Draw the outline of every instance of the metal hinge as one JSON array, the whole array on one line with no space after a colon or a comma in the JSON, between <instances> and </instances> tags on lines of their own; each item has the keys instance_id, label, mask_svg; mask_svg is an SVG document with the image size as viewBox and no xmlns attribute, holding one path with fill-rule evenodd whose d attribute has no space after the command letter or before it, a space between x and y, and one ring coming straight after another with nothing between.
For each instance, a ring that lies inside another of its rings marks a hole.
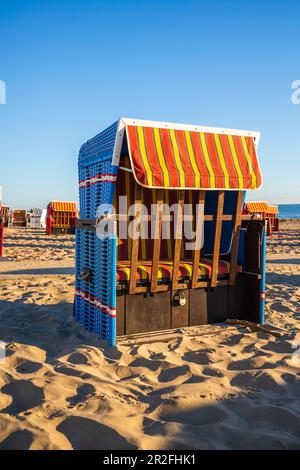
<instances>
[{"instance_id":1,"label":"metal hinge","mask_svg":"<svg viewBox=\"0 0 300 470\"><path fill-rule=\"evenodd\" d=\"M96 227L96 219L76 219L76 229L80 230L89 231L95 231Z\"/></svg>"}]
</instances>

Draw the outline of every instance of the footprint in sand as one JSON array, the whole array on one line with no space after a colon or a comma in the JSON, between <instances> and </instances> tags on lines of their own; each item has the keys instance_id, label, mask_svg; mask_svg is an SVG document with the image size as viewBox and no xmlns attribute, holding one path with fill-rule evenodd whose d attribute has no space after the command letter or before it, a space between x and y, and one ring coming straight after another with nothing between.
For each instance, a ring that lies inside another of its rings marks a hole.
<instances>
[{"instance_id":1,"label":"footprint in sand","mask_svg":"<svg viewBox=\"0 0 300 470\"><path fill-rule=\"evenodd\" d=\"M67 437L74 450L133 450L137 448L126 440L126 439L117 432L111 428L91 419L73 416L64 420L56 429Z\"/></svg>"},{"instance_id":2,"label":"footprint in sand","mask_svg":"<svg viewBox=\"0 0 300 470\"><path fill-rule=\"evenodd\" d=\"M274 302L270 304L270 308L280 313L288 313L290 312L290 308L288 306L284 306L282 302L282 301L278 302Z\"/></svg>"},{"instance_id":3,"label":"footprint in sand","mask_svg":"<svg viewBox=\"0 0 300 470\"><path fill-rule=\"evenodd\" d=\"M29 374L34 373L41 369L42 368L42 364L37 362L32 361L28 360L30 361L26 361L19 365L16 369L17 372L23 374Z\"/></svg>"},{"instance_id":4,"label":"footprint in sand","mask_svg":"<svg viewBox=\"0 0 300 470\"><path fill-rule=\"evenodd\" d=\"M253 353L257 354L257 348L255 342L251 343L242 348L242 353L250 353L255 352ZM263 352L261 350L259 354L262 355L269 356L269 354Z\"/></svg>"},{"instance_id":5,"label":"footprint in sand","mask_svg":"<svg viewBox=\"0 0 300 470\"><path fill-rule=\"evenodd\" d=\"M197 375L193 375L183 383L188 384L198 384L204 382L206 379L204 377ZM205 396L202 397L205 398Z\"/></svg>"},{"instance_id":6,"label":"footprint in sand","mask_svg":"<svg viewBox=\"0 0 300 470\"><path fill-rule=\"evenodd\" d=\"M187 425L198 425L200 426L224 422L228 416L228 414L217 406L216 405L210 406L205 406L201 403L195 403L194 406L189 406L187 409L187 399L179 399L177 402L171 405L164 407L163 411L160 411L159 418L164 421L181 423Z\"/></svg>"},{"instance_id":7,"label":"footprint in sand","mask_svg":"<svg viewBox=\"0 0 300 470\"><path fill-rule=\"evenodd\" d=\"M165 360L166 356L164 353L156 353L149 351L150 355L149 359L151 359L151 361L160 360L162 361Z\"/></svg>"},{"instance_id":8,"label":"footprint in sand","mask_svg":"<svg viewBox=\"0 0 300 470\"><path fill-rule=\"evenodd\" d=\"M69 376L79 377L82 379L87 379L91 378L91 375L86 373L84 373L75 369L73 369L63 365L58 365L54 367L54 370L58 373L63 374Z\"/></svg>"},{"instance_id":9,"label":"footprint in sand","mask_svg":"<svg viewBox=\"0 0 300 470\"><path fill-rule=\"evenodd\" d=\"M12 433L1 442L0 443L0 450L28 450L30 446L33 441L33 436L31 432L27 430L19 430Z\"/></svg>"},{"instance_id":10,"label":"footprint in sand","mask_svg":"<svg viewBox=\"0 0 300 470\"><path fill-rule=\"evenodd\" d=\"M191 375L190 371L190 367L186 365L182 365L184 366L180 366L174 367L164 370L159 374L158 379L159 382L172 382L179 379L185 380L187 378L187 374Z\"/></svg>"},{"instance_id":11,"label":"footprint in sand","mask_svg":"<svg viewBox=\"0 0 300 470\"><path fill-rule=\"evenodd\" d=\"M212 377L220 377L218 378L224 377L224 374L222 372L211 367L205 367L202 372L204 375Z\"/></svg>"},{"instance_id":12,"label":"footprint in sand","mask_svg":"<svg viewBox=\"0 0 300 470\"><path fill-rule=\"evenodd\" d=\"M131 367L139 367L144 368L150 370L154 372L158 370L158 369L162 364L162 362L160 361L150 360L146 358L137 358L128 365Z\"/></svg>"},{"instance_id":13,"label":"footprint in sand","mask_svg":"<svg viewBox=\"0 0 300 470\"><path fill-rule=\"evenodd\" d=\"M69 404L70 408L74 407L80 403L82 403L86 401L89 397L93 396L96 392L96 390L94 386L90 384L84 384L78 387L75 395L66 399Z\"/></svg>"},{"instance_id":14,"label":"footprint in sand","mask_svg":"<svg viewBox=\"0 0 300 470\"><path fill-rule=\"evenodd\" d=\"M292 354L295 350L292 343L288 341L280 340L282 341L275 341L277 342L271 341L266 344L267 345L262 346L262 349L268 351L274 352L280 354L285 354L287 353Z\"/></svg>"},{"instance_id":15,"label":"footprint in sand","mask_svg":"<svg viewBox=\"0 0 300 470\"><path fill-rule=\"evenodd\" d=\"M252 356L252 357L235 361L231 362L227 365L227 369L229 370L236 371L264 369L272 369L279 365L278 363L269 363L266 359L265 355L261 356L256 355Z\"/></svg>"},{"instance_id":16,"label":"footprint in sand","mask_svg":"<svg viewBox=\"0 0 300 470\"><path fill-rule=\"evenodd\" d=\"M226 346L235 346L239 344L245 337L245 335L243 334L234 334L229 338L228 338L221 343L222 344Z\"/></svg>"},{"instance_id":17,"label":"footprint in sand","mask_svg":"<svg viewBox=\"0 0 300 470\"><path fill-rule=\"evenodd\" d=\"M44 399L44 393L42 388L38 387L31 382L26 380L19 380L10 383L2 387L1 392L12 396L12 403L6 408L1 410L1 413L16 414L29 410L37 406L41 405Z\"/></svg>"},{"instance_id":18,"label":"footprint in sand","mask_svg":"<svg viewBox=\"0 0 300 470\"><path fill-rule=\"evenodd\" d=\"M76 353L72 353L68 358L68 362L75 365L78 364L88 365L88 359L84 354L77 352Z\"/></svg>"},{"instance_id":19,"label":"footprint in sand","mask_svg":"<svg viewBox=\"0 0 300 470\"><path fill-rule=\"evenodd\" d=\"M210 363L211 362L209 357L208 354L203 351L189 351L185 353L184 353L182 357L183 360L188 362L192 362L197 364L200 365L209 365Z\"/></svg>"},{"instance_id":20,"label":"footprint in sand","mask_svg":"<svg viewBox=\"0 0 300 470\"><path fill-rule=\"evenodd\" d=\"M245 388L254 389L262 391L267 391L270 393L276 393L280 394L285 393L283 388L275 379L270 373L266 372L258 371L260 372L254 371L247 371L236 375L230 382L231 386L236 386L241 388Z\"/></svg>"},{"instance_id":21,"label":"footprint in sand","mask_svg":"<svg viewBox=\"0 0 300 470\"><path fill-rule=\"evenodd\" d=\"M165 424L160 422L159 420L155 420L148 417L144 417L143 420L143 430L144 434L156 436L158 434L162 435L163 433L162 431L164 430Z\"/></svg>"}]
</instances>

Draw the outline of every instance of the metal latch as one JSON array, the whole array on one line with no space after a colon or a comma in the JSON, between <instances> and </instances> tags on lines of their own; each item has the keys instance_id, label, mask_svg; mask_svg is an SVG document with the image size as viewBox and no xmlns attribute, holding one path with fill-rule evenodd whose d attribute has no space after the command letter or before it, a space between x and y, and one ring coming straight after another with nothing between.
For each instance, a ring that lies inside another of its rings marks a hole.
<instances>
[{"instance_id":1,"label":"metal latch","mask_svg":"<svg viewBox=\"0 0 300 470\"><path fill-rule=\"evenodd\" d=\"M96 220L94 219L76 219L76 229L80 230L89 231L95 231L96 227Z\"/></svg>"},{"instance_id":2,"label":"metal latch","mask_svg":"<svg viewBox=\"0 0 300 470\"><path fill-rule=\"evenodd\" d=\"M91 280L91 270L88 268L84 268L78 275L78 280L82 281L83 280L87 282L90 282Z\"/></svg>"},{"instance_id":3,"label":"metal latch","mask_svg":"<svg viewBox=\"0 0 300 470\"><path fill-rule=\"evenodd\" d=\"M178 303L180 306L184 306L186 304L186 300L187 300L185 295L183 291L177 291L174 295L173 300L174 298L174 301L178 302Z\"/></svg>"}]
</instances>

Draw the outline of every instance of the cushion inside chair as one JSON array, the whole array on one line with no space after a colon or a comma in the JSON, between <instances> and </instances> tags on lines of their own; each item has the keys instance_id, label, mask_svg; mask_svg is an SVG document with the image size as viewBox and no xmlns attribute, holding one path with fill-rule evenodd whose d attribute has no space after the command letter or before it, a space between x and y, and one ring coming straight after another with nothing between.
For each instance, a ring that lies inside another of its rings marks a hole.
<instances>
[{"instance_id":1,"label":"cushion inside chair","mask_svg":"<svg viewBox=\"0 0 300 470\"><path fill-rule=\"evenodd\" d=\"M136 277L138 284L146 284L151 282L152 268L152 261L139 261L136 274ZM173 270L173 261L164 260L159 263L158 274L158 279L160 283L167 283L171 281ZM130 272L131 270L130 261L119 261L117 265L117 282L120 284L126 284L130 279ZM198 280L211 278L212 268L212 258L204 258L200 260L199 265ZM180 261L179 266L179 281L185 281L191 279L192 275L193 263L187 260L185 261ZM220 259L219 261L218 276L224 277L230 273L230 262L225 260ZM241 272L241 266L237 266L236 272Z\"/></svg>"}]
</instances>

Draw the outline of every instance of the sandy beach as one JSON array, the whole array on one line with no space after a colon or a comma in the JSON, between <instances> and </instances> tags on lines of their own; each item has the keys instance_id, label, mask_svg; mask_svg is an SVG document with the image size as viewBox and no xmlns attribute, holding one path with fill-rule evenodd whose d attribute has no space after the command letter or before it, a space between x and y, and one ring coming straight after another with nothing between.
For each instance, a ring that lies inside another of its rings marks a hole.
<instances>
[{"instance_id":1,"label":"sandy beach","mask_svg":"<svg viewBox=\"0 0 300 470\"><path fill-rule=\"evenodd\" d=\"M110 349L94 335L83 330L72 318L74 287L74 236L45 236L44 231L6 229L4 258L0 262L0 340L6 344L6 358L0 362L0 449L274 449L300 449L300 221L282 223L281 231L268 240L267 269L266 323L271 324L284 334L278 338L264 332L254 332L247 328L229 325L209 325L150 335L142 335L137 339L130 338L120 341L115 349Z\"/></svg>"}]
</instances>

